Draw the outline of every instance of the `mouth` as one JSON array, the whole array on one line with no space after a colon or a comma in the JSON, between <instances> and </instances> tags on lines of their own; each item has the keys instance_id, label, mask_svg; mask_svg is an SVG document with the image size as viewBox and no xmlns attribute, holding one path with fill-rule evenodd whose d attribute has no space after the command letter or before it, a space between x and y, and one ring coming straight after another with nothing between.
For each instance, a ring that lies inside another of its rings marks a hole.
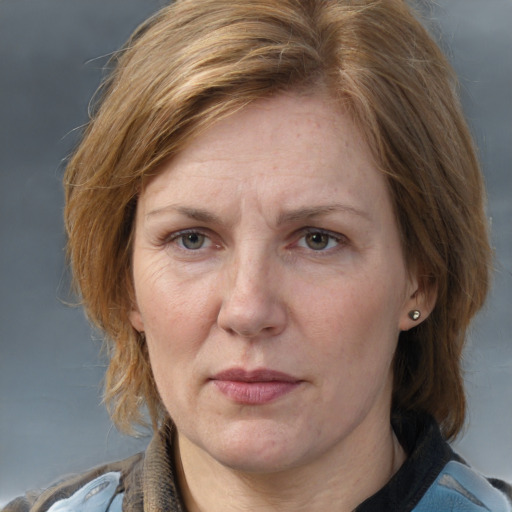
<instances>
[{"instance_id":1,"label":"mouth","mask_svg":"<svg viewBox=\"0 0 512 512\"><path fill-rule=\"evenodd\" d=\"M233 368L220 372L209 379L225 397L236 403L246 405L263 405L275 401L280 398L296 389L303 381L285 373L273 370L265 369L260 369L249 371L239 368Z\"/></svg>"}]
</instances>

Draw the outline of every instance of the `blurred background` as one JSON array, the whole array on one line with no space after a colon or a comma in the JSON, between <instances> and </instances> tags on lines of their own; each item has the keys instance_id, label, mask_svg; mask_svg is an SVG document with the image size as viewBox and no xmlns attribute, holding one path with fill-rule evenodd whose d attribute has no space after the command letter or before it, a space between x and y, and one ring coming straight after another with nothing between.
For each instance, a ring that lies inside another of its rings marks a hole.
<instances>
[{"instance_id":1,"label":"blurred background","mask_svg":"<svg viewBox=\"0 0 512 512\"><path fill-rule=\"evenodd\" d=\"M76 143L80 126L86 122L88 102L98 85L109 55L123 44L135 26L167 2L159 0L0 0L0 506L26 490L46 486L61 475L84 470L108 460L119 459L144 449L148 439L124 438L113 428L101 402L101 383L106 363L99 354L102 340L89 327L80 308L69 307L69 277L65 268L61 180L64 160ZM512 0L418 0L429 26L454 65L461 82L461 93L466 114L479 146L487 185L493 242L496 252L495 283L488 303L472 329L465 359L469 414L466 430L455 446L459 453L483 473L512 481L512 39Z\"/></svg>"}]
</instances>

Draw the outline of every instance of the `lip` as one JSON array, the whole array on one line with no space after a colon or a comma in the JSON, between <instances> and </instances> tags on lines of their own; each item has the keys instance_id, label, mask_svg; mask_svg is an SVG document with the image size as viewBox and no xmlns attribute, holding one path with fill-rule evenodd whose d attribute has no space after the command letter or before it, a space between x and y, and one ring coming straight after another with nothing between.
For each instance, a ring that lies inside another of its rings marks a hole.
<instances>
[{"instance_id":1,"label":"lip","mask_svg":"<svg viewBox=\"0 0 512 512\"><path fill-rule=\"evenodd\" d=\"M278 371L267 369L259 369L248 371L241 368L232 368L216 374L210 379L220 392L229 399L237 403L247 405L262 405L272 402L296 389L302 381L288 374Z\"/></svg>"}]
</instances>

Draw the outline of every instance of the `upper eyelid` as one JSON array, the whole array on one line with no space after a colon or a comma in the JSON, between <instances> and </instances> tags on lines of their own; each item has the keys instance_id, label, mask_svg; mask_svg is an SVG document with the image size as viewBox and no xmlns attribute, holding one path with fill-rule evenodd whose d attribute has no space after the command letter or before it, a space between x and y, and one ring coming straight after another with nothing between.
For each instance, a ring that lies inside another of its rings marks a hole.
<instances>
[{"instance_id":1,"label":"upper eyelid","mask_svg":"<svg viewBox=\"0 0 512 512\"><path fill-rule=\"evenodd\" d=\"M297 234L302 234L315 233L315 232L324 234L328 236L330 236L335 239L344 240L348 240L348 238L344 234L337 232L332 231L327 229L309 226L310 227L305 227L298 230Z\"/></svg>"},{"instance_id":2,"label":"upper eyelid","mask_svg":"<svg viewBox=\"0 0 512 512\"><path fill-rule=\"evenodd\" d=\"M161 242L162 246L174 246L173 250L177 250L191 255L196 254L196 256L214 248L220 248L222 244L216 243L213 239L213 237L204 232L206 230L195 228L182 229L184 230L175 231L163 238ZM194 249L183 247L184 242L179 240L189 234L197 234L205 238L207 242L206 246L201 245L201 247Z\"/></svg>"},{"instance_id":3,"label":"upper eyelid","mask_svg":"<svg viewBox=\"0 0 512 512\"><path fill-rule=\"evenodd\" d=\"M330 237L331 243L334 242L336 246L314 251L317 256L322 256L332 255L345 248L350 246L350 240L344 234L317 227L306 227L294 232L296 233L291 237L291 242L288 247L291 249L295 248L303 250L307 248L303 246L301 242L308 234L314 234L316 233ZM312 250L314 249L308 248Z\"/></svg>"},{"instance_id":4,"label":"upper eyelid","mask_svg":"<svg viewBox=\"0 0 512 512\"><path fill-rule=\"evenodd\" d=\"M208 228L202 227L192 227L174 231L162 237L162 242L167 243L174 242L182 236L192 233L197 233L207 238L216 245L214 241L215 237L219 238L222 243L222 237L221 237ZM341 233L318 227L312 226L305 226L293 232L289 238L292 239L297 240L310 233L322 233L340 242L348 241L347 236Z\"/></svg>"},{"instance_id":5,"label":"upper eyelid","mask_svg":"<svg viewBox=\"0 0 512 512\"><path fill-rule=\"evenodd\" d=\"M164 239L168 241L172 241L182 236L189 234L196 233L211 239L211 231L205 228L188 228L180 230L174 231L166 235Z\"/></svg>"},{"instance_id":6,"label":"upper eyelid","mask_svg":"<svg viewBox=\"0 0 512 512\"><path fill-rule=\"evenodd\" d=\"M337 232L327 229L319 227L313 226L305 226L298 229L293 232L298 234L302 233L319 232L335 237L345 238L346 236L341 233ZM167 235L169 237L174 237L189 233L200 233L206 236L213 233L211 229L204 227L192 227L178 230L172 232Z\"/></svg>"}]
</instances>

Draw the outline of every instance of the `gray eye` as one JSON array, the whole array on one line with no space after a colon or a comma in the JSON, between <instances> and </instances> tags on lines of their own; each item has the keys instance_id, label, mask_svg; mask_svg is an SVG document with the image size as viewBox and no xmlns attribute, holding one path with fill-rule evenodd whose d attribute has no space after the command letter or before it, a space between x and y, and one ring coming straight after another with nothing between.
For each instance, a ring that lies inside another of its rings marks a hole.
<instances>
[{"instance_id":1,"label":"gray eye","mask_svg":"<svg viewBox=\"0 0 512 512\"><path fill-rule=\"evenodd\" d=\"M199 233L188 233L180 236L182 246L189 250L196 250L202 248L205 242L205 236Z\"/></svg>"}]
</instances>

